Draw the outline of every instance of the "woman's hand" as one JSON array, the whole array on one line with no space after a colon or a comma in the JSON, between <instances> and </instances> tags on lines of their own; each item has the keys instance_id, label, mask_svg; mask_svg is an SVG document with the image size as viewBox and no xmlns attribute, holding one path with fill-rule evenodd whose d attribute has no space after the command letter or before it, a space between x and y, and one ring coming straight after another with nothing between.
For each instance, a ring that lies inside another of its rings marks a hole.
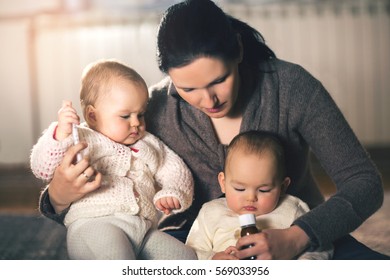
<instances>
[{"instance_id":1,"label":"woman's hand","mask_svg":"<svg viewBox=\"0 0 390 280\"><path fill-rule=\"evenodd\" d=\"M237 241L236 247L241 248L244 246L253 245L252 247L238 251L235 255L240 259L244 259L254 255L259 259L283 259L285 260L294 258L303 252L307 247L309 243L309 238L303 230L297 226L293 226L287 229L272 229L264 230L260 233L246 236L241 238Z\"/></svg>"},{"instance_id":2,"label":"woman's hand","mask_svg":"<svg viewBox=\"0 0 390 280\"><path fill-rule=\"evenodd\" d=\"M82 142L69 148L64 157L63 161L56 169L52 180L50 183L48 190L50 201L56 213L59 213L70 206L71 203L81 198L90 192L94 191L100 186L102 177L100 173L98 173L90 166L87 158L83 158L79 163L73 164L75 160L76 154L87 147L86 143Z\"/></svg>"}]
</instances>

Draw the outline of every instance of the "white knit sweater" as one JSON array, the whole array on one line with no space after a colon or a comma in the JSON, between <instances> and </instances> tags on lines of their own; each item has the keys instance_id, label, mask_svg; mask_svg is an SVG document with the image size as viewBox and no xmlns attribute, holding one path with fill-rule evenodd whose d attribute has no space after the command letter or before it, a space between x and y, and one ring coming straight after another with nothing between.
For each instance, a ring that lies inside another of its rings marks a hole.
<instances>
[{"instance_id":1,"label":"white knit sweater","mask_svg":"<svg viewBox=\"0 0 390 280\"><path fill-rule=\"evenodd\" d=\"M185 210L191 205L193 197L193 179L189 170L183 161L158 138L147 132L144 137L130 147L114 142L105 136L91 129L84 123L78 127L80 140L86 141L88 146L84 153L89 155L90 164L103 175L103 181L100 188L72 204L63 222L67 226L77 219L109 215L118 212L141 216L152 221L156 226L158 217L154 202L162 197L171 196L177 198L181 204L181 208L172 212L177 213ZM73 144L72 136L68 137L62 141L54 140L53 135L58 123L54 122L46 130L33 148L31 155L31 167L35 176L49 182L53 176L55 169L61 162L67 149Z\"/></svg>"}]
</instances>

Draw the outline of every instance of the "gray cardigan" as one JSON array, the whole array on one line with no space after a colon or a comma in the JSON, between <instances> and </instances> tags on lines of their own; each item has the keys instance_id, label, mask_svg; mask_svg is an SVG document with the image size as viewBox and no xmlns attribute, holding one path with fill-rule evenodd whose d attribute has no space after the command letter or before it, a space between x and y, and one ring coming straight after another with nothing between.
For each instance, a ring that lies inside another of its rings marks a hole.
<instances>
[{"instance_id":1,"label":"gray cardigan","mask_svg":"<svg viewBox=\"0 0 390 280\"><path fill-rule=\"evenodd\" d=\"M297 196L307 203L312 210L295 221L310 237L313 247L325 247L338 238L354 230L383 204L383 189L380 175L329 94L321 84L300 66L275 59L273 59L262 65L255 83L250 89L239 93L249 97L242 120L241 131L256 130L266 130L277 134L286 142L287 152L287 171L292 180L287 193ZM203 113L192 107L178 96L168 77L151 89L151 98L146 116L147 130L161 139L185 161L193 173L195 183L194 200L192 206L185 212L170 216L160 223L159 229L182 228L189 229L203 203L220 196L221 192L216 176L223 168L226 147L219 143L209 118ZM325 202L310 172L309 159L309 148L314 153L337 187L337 193ZM41 196L40 209L43 214L61 223L62 215L55 215L45 191ZM246 75L241 75L245 84Z\"/></svg>"}]
</instances>

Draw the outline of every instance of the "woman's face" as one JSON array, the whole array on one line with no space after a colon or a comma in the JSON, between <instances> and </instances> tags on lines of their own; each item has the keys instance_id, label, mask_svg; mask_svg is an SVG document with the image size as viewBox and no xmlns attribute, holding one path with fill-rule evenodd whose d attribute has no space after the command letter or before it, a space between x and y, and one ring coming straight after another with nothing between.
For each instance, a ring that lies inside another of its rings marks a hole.
<instances>
[{"instance_id":1,"label":"woman's face","mask_svg":"<svg viewBox=\"0 0 390 280\"><path fill-rule=\"evenodd\" d=\"M179 95L192 106L200 110L212 118L221 118L227 116L231 113L237 99L239 87L239 73L238 68L239 60L227 63L221 59L209 57L200 57L195 60L186 66L170 69L168 73Z\"/></svg>"}]
</instances>

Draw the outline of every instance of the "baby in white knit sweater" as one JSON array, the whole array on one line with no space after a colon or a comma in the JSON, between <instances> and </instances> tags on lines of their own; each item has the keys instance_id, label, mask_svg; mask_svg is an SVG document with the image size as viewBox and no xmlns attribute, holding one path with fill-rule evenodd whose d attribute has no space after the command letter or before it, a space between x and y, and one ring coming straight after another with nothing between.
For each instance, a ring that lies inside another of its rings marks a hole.
<instances>
[{"instance_id":1,"label":"baby in white knit sweater","mask_svg":"<svg viewBox=\"0 0 390 280\"><path fill-rule=\"evenodd\" d=\"M104 60L88 65L83 74L80 97L85 123L78 126L80 140L87 142L88 146L83 155L92 167L102 174L102 183L99 189L86 195L71 205L63 222L68 227L67 242L69 257L73 259L193 259L197 257L192 250L171 236L156 229L159 217L157 209L166 215L184 211L191 205L193 194L193 178L185 163L159 139L145 130L145 121L143 116L147 106L148 94L146 83L136 71L116 61ZM79 124L80 119L70 101L65 101L58 113L58 121L51 124L33 148L31 156L31 167L34 174L39 178L49 181L53 176L55 169L62 161L65 151L73 144L72 133L72 124ZM96 174L91 174L91 168L87 168L80 178L87 181Z\"/></svg>"}]
</instances>

